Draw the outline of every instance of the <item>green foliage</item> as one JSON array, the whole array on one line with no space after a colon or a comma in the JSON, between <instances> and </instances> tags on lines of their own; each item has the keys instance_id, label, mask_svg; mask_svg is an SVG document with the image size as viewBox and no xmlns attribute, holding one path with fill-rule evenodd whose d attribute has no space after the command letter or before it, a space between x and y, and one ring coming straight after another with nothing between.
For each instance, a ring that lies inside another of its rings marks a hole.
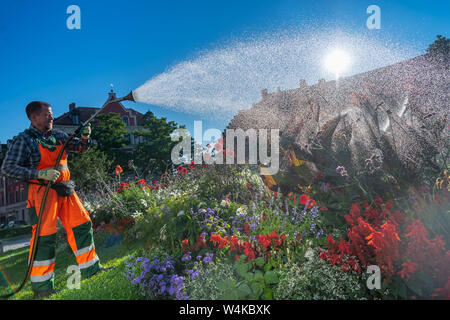
<instances>
[{"instance_id":1,"label":"green foliage","mask_svg":"<svg viewBox=\"0 0 450 320\"><path fill-rule=\"evenodd\" d=\"M235 262L234 269L239 277L236 279L231 278L225 279L217 283L217 286L224 292L218 299L225 300L248 300L273 299L274 287L278 284L279 280L276 272L272 270L270 266L267 268L264 258L260 257L254 260L248 262L244 262L246 257L245 255L241 255L238 261Z\"/></svg>"},{"instance_id":2,"label":"green foliage","mask_svg":"<svg viewBox=\"0 0 450 320\"><path fill-rule=\"evenodd\" d=\"M199 266L198 270L200 274L193 279L186 279L186 289L190 300L217 300L224 296L228 289L228 284L237 282L237 275L236 275L232 264L223 262L217 262Z\"/></svg>"},{"instance_id":3,"label":"green foliage","mask_svg":"<svg viewBox=\"0 0 450 320\"><path fill-rule=\"evenodd\" d=\"M167 118L157 118L152 112L148 111L145 115L144 123L143 125L144 129L139 131L132 131L136 138L143 137L143 142L138 143L134 151L134 159L137 165L141 168L144 179L151 172L157 172L161 173L166 171L171 164L171 150L178 142L171 140L171 135L175 129L179 128L175 122L171 121L167 122Z\"/></svg>"},{"instance_id":4,"label":"green foliage","mask_svg":"<svg viewBox=\"0 0 450 320\"><path fill-rule=\"evenodd\" d=\"M96 141L99 149L107 154L110 159L114 159L116 164L120 158L122 164L125 156L124 151L118 150L129 142L127 135L126 124L123 122L118 113L110 113L106 114L100 114L96 117L96 121L93 126L91 138Z\"/></svg>"},{"instance_id":5,"label":"green foliage","mask_svg":"<svg viewBox=\"0 0 450 320\"><path fill-rule=\"evenodd\" d=\"M310 300L361 299L366 296L366 289L364 286L364 279L355 272L342 272L341 268L330 264L320 259L314 252L309 259L304 263L300 265L296 263L287 264L279 271L280 279L274 295L274 299L289 300Z\"/></svg>"},{"instance_id":6,"label":"green foliage","mask_svg":"<svg viewBox=\"0 0 450 320\"><path fill-rule=\"evenodd\" d=\"M107 182L111 179L108 174L108 169L112 167L113 161L108 158L107 154L98 149L95 145L89 149L89 150L82 154L70 154L68 162L72 179L76 182L78 187L84 191L87 191L98 188L99 178Z\"/></svg>"},{"instance_id":7,"label":"green foliage","mask_svg":"<svg viewBox=\"0 0 450 320\"><path fill-rule=\"evenodd\" d=\"M437 39L431 44L429 46L426 51L429 56L434 60L440 60L446 64L448 62L448 58L450 53L450 39L446 38L446 37L441 35L437 35Z\"/></svg>"}]
</instances>

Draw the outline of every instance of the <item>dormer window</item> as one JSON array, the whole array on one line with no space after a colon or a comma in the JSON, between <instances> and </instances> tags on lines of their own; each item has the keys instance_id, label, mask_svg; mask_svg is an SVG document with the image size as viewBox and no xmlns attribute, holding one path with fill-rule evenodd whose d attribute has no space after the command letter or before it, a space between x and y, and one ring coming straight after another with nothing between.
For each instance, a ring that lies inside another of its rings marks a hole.
<instances>
[{"instance_id":1,"label":"dormer window","mask_svg":"<svg viewBox=\"0 0 450 320\"><path fill-rule=\"evenodd\" d=\"M78 125L79 123L79 119L78 115L74 114L73 116L72 114L72 122L74 125Z\"/></svg>"}]
</instances>

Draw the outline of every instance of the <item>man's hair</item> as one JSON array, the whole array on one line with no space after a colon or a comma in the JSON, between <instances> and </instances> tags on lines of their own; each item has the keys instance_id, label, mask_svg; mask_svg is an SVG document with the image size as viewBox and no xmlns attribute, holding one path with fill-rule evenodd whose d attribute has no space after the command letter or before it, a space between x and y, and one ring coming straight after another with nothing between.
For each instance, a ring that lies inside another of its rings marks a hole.
<instances>
[{"instance_id":1,"label":"man's hair","mask_svg":"<svg viewBox=\"0 0 450 320\"><path fill-rule=\"evenodd\" d=\"M47 103L42 101L31 101L26 107L26 113L29 120L32 114L36 114L40 112L42 107L50 107L50 104Z\"/></svg>"}]
</instances>

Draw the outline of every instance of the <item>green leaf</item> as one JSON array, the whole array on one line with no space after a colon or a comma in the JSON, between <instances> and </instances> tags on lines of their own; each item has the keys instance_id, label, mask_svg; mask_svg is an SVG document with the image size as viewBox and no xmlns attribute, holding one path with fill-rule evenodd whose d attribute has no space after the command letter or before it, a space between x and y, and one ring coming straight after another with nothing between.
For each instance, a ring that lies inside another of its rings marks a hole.
<instances>
[{"instance_id":1,"label":"green leaf","mask_svg":"<svg viewBox=\"0 0 450 320\"><path fill-rule=\"evenodd\" d=\"M268 284L273 284L278 283L278 276L274 273L276 272L271 271L267 271L264 275L264 281Z\"/></svg>"},{"instance_id":2,"label":"green leaf","mask_svg":"<svg viewBox=\"0 0 450 320\"><path fill-rule=\"evenodd\" d=\"M238 300L238 296L237 292L233 290L233 291L228 292L222 295L217 299L219 300Z\"/></svg>"},{"instance_id":3,"label":"green leaf","mask_svg":"<svg viewBox=\"0 0 450 320\"><path fill-rule=\"evenodd\" d=\"M398 287L398 294L402 299L406 299L407 297L407 289L403 281L399 282L397 289Z\"/></svg>"},{"instance_id":4,"label":"green leaf","mask_svg":"<svg viewBox=\"0 0 450 320\"><path fill-rule=\"evenodd\" d=\"M257 281L263 280L264 276L263 272L259 270L256 270L254 274L254 279L252 280Z\"/></svg>"},{"instance_id":5,"label":"green leaf","mask_svg":"<svg viewBox=\"0 0 450 320\"><path fill-rule=\"evenodd\" d=\"M250 272L247 272L244 276L245 279L250 282L251 281L254 279L254 273Z\"/></svg>"},{"instance_id":6,"label":"green leaf","mask_svg":"<svg viewBox=\"0 0 450 320\"><path fill-rule=\"evenodd\" d=\"M273 298L273 289L267 288L264 291L264 298L267 300L272 300Z\"/></svg>"},{"instance_id":7,"label":"green leaf","mask_svg":"<svg viewBox=\"0 0 450 320\"><path fill-rule=\"evenodd\" d=\"M251 287L255 299L258 299L259 297L263 292L263 288L261 284L257 282L253 282L250 287Z\"/></svg>"},{"instance_id":8,"label":"green leaf","mask_svg":"<svg viewBox=\"0 0 450 320\"><path fill-rule=\"evenodd\" d=\"M235 280L230 279L226 279L226 280L221 281L217 283L217 288L221 290L226 290L234 288L235 284Z\"/></svg>"},{"instance_id":9,"label":"green leaf","mask_svg":"<svg viewBox=\"0 0 450 320\"><path fill-rule=\"evenodd\" d=\"M235 268L237 272L241 277L245 277L247 273L248 269L248 265L246 264L241 263L237 263L235 266Z\"/></svg>"},{"instance_id":10,"label":"green leaf","mask_svg":"<svg viewBox=\"0 0 450 320\"><path fill-rule=\"evenodd\" d=\"M405 283L408 288L420 297L423 295L422 289L420 285L417 281L412 280L410 281L406 281Z\"/></svg>"},{"instance_id":11,"label":"green leaf","mask_svg":"<svg viewBox=\"0 0 450 320\"><path fill-rule=\"evenodd\" d=\"M252 293L252 292L250 288L246 283L242 283L237 289L237 291L238 297L243 299L245 298Z\"/></svg>"},{"instance_id":12,"label":"green leaf","mask_svg":"<svg viewBox=\"0 0 450 320\"><path fill-rule=\"evenodd\" d=\"M260 267L264 266L265 262L264 258L262 257L258 257L258 258L254 260L255 264L259 267Z\"/></svg>"}]
</instances>

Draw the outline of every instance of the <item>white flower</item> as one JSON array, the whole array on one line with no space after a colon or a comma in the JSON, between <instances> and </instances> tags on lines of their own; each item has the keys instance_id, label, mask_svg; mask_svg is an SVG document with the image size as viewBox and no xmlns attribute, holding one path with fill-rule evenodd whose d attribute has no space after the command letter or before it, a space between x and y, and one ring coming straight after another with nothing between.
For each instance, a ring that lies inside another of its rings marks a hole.
<instances>
[{"instance_id":1,"label":"white flower","mask_svg":"<svg viewBox=\"0 0 450 320\"><path fill-rule=\"evenodd\" d=\"M229 207L229 201L228 201L224 199L221 201L221 206L224 207Z\"/></svg>"},{"instance_id":2,"label":"white flower","mask_svg":"<svg viewBox=\"0 0 450 320\"><path fill-rule=\"evenodd\" d=\"M311 261L314 257L314 252L312 248L308 248L308 249L305 254L304 256L307 260Z\"/></svg>"},{"instance_id":3,"label":"white flower","mask_svg":"<svg viewBox=\"0 0 450 320\"><path fill-rule=\"evenodd\" d=\"M178 212L177 216L181 216L185 214L185 212L186 211L182 210Z\"/></svg>"},{"instance_id":4,"label":"white flower","mask_svg":"<svg viewBox=\"0 0 450 320\"><path fill-rule=\"evenodd\" d=\"M236 211L236 213L238 216L242 216L247 214L247 213L244 207L239 207Z\"/></svg>"},{"instance_id":5,"label":"white flower","mask_svg":"<svg viewBox=\"0 0 450 320\"><path fill-rule=\"evenodd\" d=\"M143 206L147 208L148 206L148 205L145 199L141 199L140 201Z\"/></svg>"},{"instance_id":6,"label":"white flower","mask_svg":"<svg viewBox=\"0 0 450 320\"><path fill-rule=\"evenodd\" d=\"M138 219L137 218L142 215L142 213L137 211L132 214L131 213L131 217L134 219Z\"/></svg>"}]
</instances>

